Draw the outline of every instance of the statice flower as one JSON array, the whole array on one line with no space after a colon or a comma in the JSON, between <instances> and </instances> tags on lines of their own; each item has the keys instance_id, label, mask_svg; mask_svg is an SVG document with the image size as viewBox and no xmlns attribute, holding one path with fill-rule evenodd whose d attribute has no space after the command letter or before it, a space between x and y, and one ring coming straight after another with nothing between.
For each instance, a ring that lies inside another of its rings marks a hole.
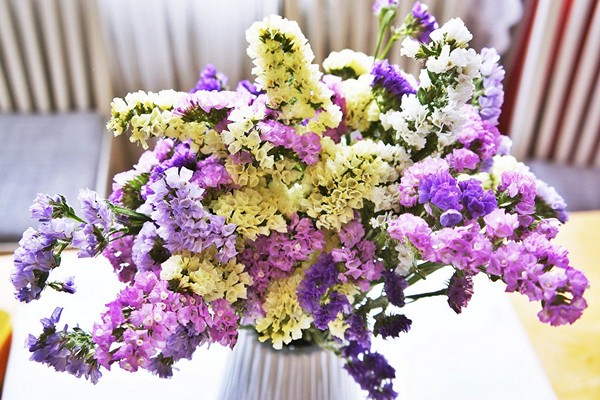
<instances>
[{"instance_id":1,"label":"statice flower","mask_svg":"<svg viewBox=\"0 0 600 400\"><path fill-rule=\"evenodd\" d=\"M397 315L386 316L382 317L377 320L374 327L374 334L380 336L385 339L390 338L394 338L398 337L400 333L404 332L405 333L409 331L412 321L404 315L401 314Z\"/></svg>"},{"instance_id":2,"label":"statice flower","mask_svg":"<svg viewBox=\"0 0 600 400\"><path fill-rule=\"evenodd\" d=\"M370 398L380 400L396 399L397 394L393 389L391 381L395 376L395 371L388 363L384 356L375 352L365 351L360 353L360 357L353 357L348 359L347 363L344 367L348 372L361 387L363 389L368 391Z\"/></svg>"},{"instance_id":3,"label":"statice flower","mask_svg":"<svg viewBox=\"0 0 600 400\"><path fill-rule=\"evenodd\" d=\"M51 196L47 194L42 193L38 193L32 205L29 209L30 214L31 218L38 220L40 222L49 222L52 218L58 216L54 213L56 212L60 213L60 204L63 203L63 199L58 195Z\"/></svg>"},{"instance_id":4,"label":"statice flower","mask_svg":"<svg viewBox=\"0 0 600 400\"><path fill-rule=\"evenodd\" d=\"M19 301L28 302L39 298L44 287L50 270L58 265L53 253L52 248L54 244L53 240L39 233L32 228L28 228L24 233L22 238L19 242L19 246L14 254L14 269L11 275L11 281L16 290L16 296Z\"/></svg>"},{"instance_id":5,"label":"statice flower","mask_svg":"<svg viewBox=\"0 0 600 400\"><path fill-rule=\"evenodd\" d=\"M158 272L160 269L160 264L168 259L171 253L164 247L165 241L158 235L156 225L152 222L147 222L143 224L139 234L134 237L132 248L132 261L140 271L153 271Z\"/></svg>"},{"instance_id":6,"label":"statice flower","mask_svg":"<svg viewBox=\"0 0 600 400\"><path fill-rule=\"evenodd\" d=\"M255 241L249 243L247 248L239 255L239 260L244 263L253 279L253 286L252 291L261 297L268 285L271 281L290 275L294 267L298 262L306 260L314 251L322 249L325 243L324 233L315 228L314 224L309 218L300 218L295 213L291 218L287 233L274 232L269 236L260 235Z\"/></svg>"},{"instance_id":7,"label":"statice flower","mask_svg":"<svg viewBox=\"0 0 600 400\"><path fill-rule=\"evenodd\" d=\"M510 139L498 131L504 73L495 50L486 49L480 54L468 47L472 36L460 18L451 19L440 28L426 6L417 1L401 26L395 26L399 0L377 0L372 8L380 23L373 56L348 49L331 53L319 68L309 43L296 22L270 15L246 31L255 82L241 81L234 91L227 89L227 79L209 64L190 93L167 90L156 93L139 91L113 101L108 129L117 135L128 132L130 141L156 147L143 153L132 169L114 176L113 192L106 201L87 188L80 193L81 212L79 216L62 195L39 194L29 212L39 226L26 230L15 253L11 279L18 299L27 302L39 298L45 288L74 294L74 278L54 279L65 249L75 248L79 257L106 256L119 279L125 283L88 334L78 327L57 329L61 309L42 321L44 332L27 340L34 360L97 382L100 367L118 366L128 371L147 370L165 379L172 376L180 359L191 359L197 348L215 343L234 348L240 327L253 327L260 341L269 343L278 350L301 339L333 351L345 361L345 368L373 400L397 398L392 386L395 370L372 347L373 338L397 339L413 325L404 304L428 297L442 297L457 314L472 300L474 276L486 277L539 304L539 320L556 326L575 322L587 306L584 295L589 283L584 274L571 266L566 249L552 242L566 218L565 201L510 154ZM386 59L395 42L401 41L400 53L423 65L417 79ZM415 284L442 269L451 273L448 283L427 289Z\"/></svg>"},{"instance_id":8,"label":"statice flower","mask_svg":"<svg viewBox=\"0 0 600 400\"><path fill-rule=\"evenodd\" d=\"M150 363L150 359L163 349L169 336L174 333L178 325L176 309L179 304L179 295L170 291L167 282L159 280L155 274L151 272L137 274L133 286L127 287L120 292L116 300L108 304L107 309L102 316L102 323L94 325L93 336L94 342L98 344L97 355L99 363L107 368L117 361L122 368L131 371L136 371L139 367L146 368Z\"/></svg>"},{"instance_id":9,"label":"statice flower","mask_svg":"<svg viewBox=\"0 0 600 400\"><path fill-rule=\"evenodd\" d=\"M195 86L189 93L193 93L200 90L213 91L220 91L225 89L227 85L228 79L225 75L217 71L214 65L209 64L200 72L200 78L197 82Z\"/></svg>"},{"instance_id":10,"label":"statice flower","mask_svg":"<svg viewBox=\"0 0 600 400\"><path fill-rule=\"evenodd\" d=\"M439 26L434 16L428 12L428 6L418 1L416 1L411 10L411 14L408 15L404 23L404 28L409 34L413 38L422 43L430 43L430 34L439 27Z\"/></svg>"},{"instance_id":11,"label":"statice flower","mask_svg":"<svg viewBox=\"0 0 600 400\"><path fill-rule=\"evenodd\" d=\"M481 71L482 78L481 83L481 89L482 93L477 99L480 114L482 119L488 121L494 125L498 125L498 119L501 112L501 108L504 100L504 92L502 84L505 74L504 68L498 62L500 58L495 49L491 48L483 48L481 52L481 60L482 58Z\"/></svg>"},{"instance_id":12,"label":"statice flower","mask_svg":"<svg viewBox=\"0 0 600 400\"><path fill-rule=\"evenodd\" d=\"M555 188L542 181L538 179L536 180L537 190L537 195L545 205L546 204L550 209L551 216L556 217L560 222L564 223L568 220L568 216L566 211L567 205L564 199L558 193Z\"/></svg>"},{"instance_id":13,"label":"statice flower","mask_svg":"<svg viewBox=\"0 0 600 400\"><path fill-rule=\"evenodd\" d=\"M394 9L398 8L399 0L376 0L373 4L372 8L375 15L379 16L384 9Z\"/></svg>"},{"instance_id":14,"label":"statice flower","mask_svg":"<svg viewBox=\"0 0 600 400\"><path fill-rule=\"evenodd\" d=\"M333 257L328 253L322 253L314 264L310 267L301 283L298 287L297 291L299 303L304 310L314 315L314 324L316 328L324 330L328 328L328 324L336 319L339 313L348 313L351 307L347 297L334 289L334 286L340 283L338 271Z\"/></svg>"},{"instance_id":15,"label":"statice flower","mask_svg":"<svg viewBox=\"0 0 600 400\"><path fill-rule=\"evenodd\" d=\"M537 186L534 176L530 173L513 172L508 171L502 174L502 181L498 189L500 192L504 192L514 203L514 209L518 214L525 215L531 214L534 212L536 193L537 195Z\"/></svg>"},{"instance_id":16,"label":"statice flower","mask_svg":"<svg viewBox=\"0 0 600 400\"><path fill-rule=\"evenodd\" d=\"M462 274L456 271L451 278L448 287L448 304L458 315L467 306L473 294L473 282L471 276Z\"/></svg>"},{"instance_id":17,"label":"statice flower","mask_svg":"<svg viewBox=\"0 0 600 400\"><path fill-rule=\"evenodd\" d=\"M497 208L497 200L494 194L491 190L484 191L482 187L481 181L474 179L469 179L458 183L461 192L460 201L472 218L478 218L487 215Z\"/></svg>"},{"instance_id":18,"label":"statice flower","mask_svg":"<svg viewBox=\"0 0 600 400\"><path fill-rule=\"evenodd\" d=\"M405 304L405 298L404 291L408 286L406 279L402 276L392 271L386 271L383 275L385 280L384 283L384 290L388 299L392 305L399 307L403 307Z\"/></svg>"},{"instance_id":19,"label":"statice flower","mask_svg":"<svg viewBox=\"0 0 600 400\"><path fill-rule=\"evenodd\" d=\"M469 106L465 109L468 118L465 124L463 124L457 134L457 139L465 148L469 149L479 156L481 161L486 161L493 157L498 151L500 144L500 133L493 123L487 120L482 119L481 117L473 107Z\"/></svg>"},{"instance_id":20,"label":"statice flower","mask_svg":"<svg viewBox=\"0 0 600 400\"><path fill-rule=\"evenodd\" d=\"M93 383L97 383L101 375L98 364L93 355L94 348L95 346L91 340L90 336L78 328L69 331L66 324L62 330L57 330L56 325L59 321L63 309L58 307L54 311L50 318L45 318L41 320L42 324L44 328L42 333L37 339L34 335L29 335L26 345L31 353L31 360L46 364L52 367L58 371L65 371L78 377L84 377Z\"/></svg>"},{"instance_id":21,"label":"statice flower","mask_svg":"<svg viewBox=\"0 0 600 400\"><path fill-rule=\"evenodd\" d=\"M421 204L430 202L430 203L443 210L458 209L462 208L459 203L461 196L461 192L455 179L448 173L437 174L428 176L419 184L418 191L419 195L418 202Z\"/></svg>"},{"instance_id":22,"label":"statice flower","mask_svg":"<svg viewBox=\"0 0 600 400\"><path fill-rule=\"evenodd\" d=\"M132 258L132 249L134 241L134 236L128 235L112 241L108 245L102 253L102 255L108 259L112 266L120 281L126 283L132 282L137 271L137 268Z\"/></svg>"},{"instance_id":23,"label":"statice flower","mask_svg":"<svg viewBox=\"0 0 600 400\"><path fill-rule=\"evenodd\" d=\"M379 105L383 112L400 107L402 96L406 94L415 94L416 90L410 82L407 75L397 65L391 64L386 60L381 60L374 63L371 72L373 79L371 85L373 88L374 95L377 100Z\"/></svg>"},{"instance_id":24,"label":"statice flower","mask_svg":"<svg viewBox=\"0 0 600 400\"><path fill-rule=\"evenodd\" d=\"M165 242L165 248L172 252L184 251L203 252L213 245L218 251L217 258L224 262L230 259L237 253L235 246L235 225L225 223L225 218L209 213L202 204L204 190L197 183L190 181L194 173L185 167L180 169L173 167L165 171L165 177L150 186L152 193L148 197L145 209L149 211L152 218L158 225L157 233Z\"/></svg>"}]
</instances>

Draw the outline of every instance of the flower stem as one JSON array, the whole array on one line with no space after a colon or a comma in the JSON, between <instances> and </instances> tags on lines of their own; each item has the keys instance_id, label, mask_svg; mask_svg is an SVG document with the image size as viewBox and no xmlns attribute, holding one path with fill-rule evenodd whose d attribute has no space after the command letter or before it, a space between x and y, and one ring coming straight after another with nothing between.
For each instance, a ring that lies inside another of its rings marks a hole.
<instances>
[{"instance_id":1,"label":"flower stem","mask_svg":"<svg viewBox=\"0 0 600 400\"><path fill-rule=\"evenodd\" d=\"M442 295L447 295L448 290L446 288L436 291L432 292L422 293L414 295L410 295L404 296L408 299L410 299L414 301L421 298L437 296Z\"/></svg>"}]
</instances>

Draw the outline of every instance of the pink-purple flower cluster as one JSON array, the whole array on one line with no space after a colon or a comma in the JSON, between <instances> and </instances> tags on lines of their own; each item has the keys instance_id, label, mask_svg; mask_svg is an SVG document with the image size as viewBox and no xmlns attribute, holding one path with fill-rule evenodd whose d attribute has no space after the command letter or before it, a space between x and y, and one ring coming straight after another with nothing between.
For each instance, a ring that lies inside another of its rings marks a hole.
<instances>
[{"instance_id":1,"label":"pink-purple flower cluster","mask_svg":"<svg viewBox=\"0 0 600 400\"><path fill-rule=\"evenodd\" d=\"M297 134L295 129L274 120L267 120L259 122L258 126L260 130L260 135L262 140L269 142L276 146L281 146L287 149L294 151L303 162L310 165L315 164L318 160L318 155L321 151L320 136L313 132L309 132L302 134Z\"/></svg>"}]
</instances>

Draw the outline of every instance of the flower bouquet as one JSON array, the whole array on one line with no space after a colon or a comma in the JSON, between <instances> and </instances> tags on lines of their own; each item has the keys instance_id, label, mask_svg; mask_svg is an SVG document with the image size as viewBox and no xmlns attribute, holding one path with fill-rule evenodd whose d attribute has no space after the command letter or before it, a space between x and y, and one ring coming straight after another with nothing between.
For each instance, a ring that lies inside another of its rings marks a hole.
<instances>
[{"instance_id":1,"label":"flower bouquet","mask_svg":"<svg viewBox=\"0 0 600 400\"><path fill-rule=\"evenodd\" d=\"M298 24L274 15L252 25L246 32L256 82L242 81L231 91L226 78L209 65L190 93L167 90L156 93L137 92L114 100L108 128L117 135L128 133L131 141L148 148L133 169L115 176L112 195L106 201L90 190L81 190L79 213L60 195L39 194L30 210L40 227L27 229L15 253L12 280L20 301L37 300L46 288L74 294L74 280L54 281L52 275L65 248L78 248L78 257L106 256L123 286L90 330L57 327L62 309L42 320L43 333L28 338L32 359L95 382L115 364L128 371L146 369L162 377L171 377L173 363L192 356L197 347L214 343L234 347L240 328L250 328L277 350L299 339L315 343L342 357L348 372L373 399L394 398L394 369L371 347L372 337L395 338L408 331L412 320L402 311L405 303L432 296L446 296L449 307L459 314L472 297L474 275L484 275L540 304L539 320L555 326L575 322L587 306L583 295L589 283L583 274L570 266L566 251L551 241L566 218L565 204L555 190L539 180L525 166L509 155L510 141L496 129L503 97L503 71L493 48L477 53L467 45L472 36L459 18L440 26L419 2L399 27L394 25L398 1L377 1L374 6L380 29L374 57L347 49L327 56L320 70ZM419 61L422 68L417 78L385 60L393 42L401 42L401 54ZM437 291L422 293L406 290L440 269L452 270L451 278Z\"/></svg>"}]
</instances>

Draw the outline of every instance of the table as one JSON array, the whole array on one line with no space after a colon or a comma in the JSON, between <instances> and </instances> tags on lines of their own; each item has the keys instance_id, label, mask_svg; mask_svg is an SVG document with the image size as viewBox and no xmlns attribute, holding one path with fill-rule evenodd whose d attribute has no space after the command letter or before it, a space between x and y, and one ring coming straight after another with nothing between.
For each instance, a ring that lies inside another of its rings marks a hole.
<instances>
[{"instance_id":1,"label":"table","mask_svg":"<svg viewBox=\"0 0 600 400\"><path fill-rule=\"evenodd\" d=\"M572 213L570 220L563 227L555 240L569 250L571 265L584 271L591 283L586 295L588 306L581 319L569 326L553 327L539 323L536 316L538 309L536 305L528 302L523 296L510 296L513 304L526 330L536 352L546 372L559 399L572 400L594 400L600 398L600 210Z\"/></svg>"},{"instance_id":2,"label":"table","mask_svg":"<svg viewBox=\"0 0 600 400\"><path fill-rule=\"evenodd\" d=\"M475 294L469 307L459 316L455 315L441 299L427 299L407 306L406 313L413 321L412 331L396 341L376 343L376 347L385 353L397 371L396 387L402 399L499 399L533 400L572 399L595 399L600 391L600 317L600 292L593 284L588 295L589 308L582 319L573 326L554 328L539 323L536 316L537 307L519 296L504 294L501 285L478 279L475 283ZM82 327L89 327L118 288L108 262L102 259L77 259L72 252L64 257L63 275L77 273L79 293L73 296L48 292L41 301L26 305L17 304L12 298L12 290L7 282L10 268L10 256L0 257L0 307L11 311L14 321L14 338L4 391L3 400L84 398L105 400L108 395L133 399L186 398L217 399L226 361L230 356L230 351L219 346L198 350L192 361L184 360L171 380L162 380L144 372L132 374L116 369L106 372L98 385L94 386L84 381L28 361L29 354L21 345L29 332L40 332L39 318L49 316L55 305L64 305L63 320L71 324L79 322ZM599 241L600 211L586 213L574 213L557 240L570 250L573 265L586 271L591 281L598 282L600 272L594 268L600 260Z\"/></svg>"}]
</instances>

